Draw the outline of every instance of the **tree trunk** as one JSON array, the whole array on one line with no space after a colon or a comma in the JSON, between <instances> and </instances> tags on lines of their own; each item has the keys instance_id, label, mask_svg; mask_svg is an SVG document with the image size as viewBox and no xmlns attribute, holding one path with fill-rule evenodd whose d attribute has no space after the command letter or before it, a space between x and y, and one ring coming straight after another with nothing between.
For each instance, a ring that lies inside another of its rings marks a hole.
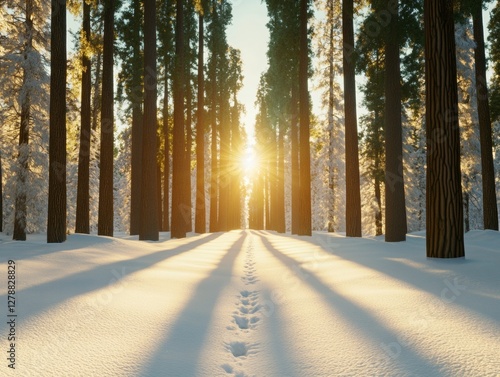
<instances>
[{"instance_id":1,"label":"tree trunk","mask_svg":"<svg viewBox=\"0 0 500 377\"><path fill-rule=\"evenodd\" d=\"M164 160L163 183L163 224L162 231L170 231L170 150L169 127L168 97L168 79L166 76L165 81L164 89L163 110L163 125L164 147Z\"/></svg>"},{"instance_id":2,"label":"tree trunk","mask_svg":"<svg viewBox=\"0 0 500 377\"><path fill-rule=\"evenodd\" d=\"M132 135L131 158L131 182L130 225L130 235L137 235L140 233L141 221L141 195L142 177L143 117L142 109L143 101L143 85L142 81L143 67L143 62L141 58L141 47L139 43L132 45L133 55L133 62L137 65L133 73L133 79L134 85L132 109ZM133 7L135 28L137 32L135 36L136 40L140 41L141 8L141 0L133 0Z\"/></svg>"},{"instance_id":3,"label":"tree trunk","mask_svg":"<svg viewBox=\"0 0 500 377\"><path fill-rule=\"evenodd\" d=\"M300 0L300 50L299 73L299 86L300 128L299 133L300 142L299 146L300 150L300 210L301 215L298 235L312 236L311 219L311 183L310 160L310 126L308 76L309 63L308 32L308 0Z\"/></svg>"},{"instance_id":4,"label":"tree trunk","mask_svg":"<svg viewBox=\"0 0 500 377\"><path fill-rule=\"evenodd\" d=\"M177 0L175 38L175 47L176 51L175 68L176 73L173 81L174 85L174 115L173 138L173 160L172 205L172 213L171 238L185 238L187 219L185 215L186 203L184 202L185 198L185 161L185 156L186 152L185 145L184 112L184 93L185 67L184 63L185 59L184 48L184 0Z\"/></svg>"},{"instance_id":5,"label":"tree trunk","mask_svg":"<svg viewBox=\"0 0 500 377\"><path fill-rule=\"evenodd\" d=\"M144 80L144 103L142 161L141 213L141 224L139 236L139 240L146 240L157 241L159 238L158 202L157 177L157 153L158 149L157 142L157 84L156 61L156 6L154 0L144 0L144 71L145 75Z\"/></svg>"},{"instance_id":6,"label":"tree trunk","mask_svg":"<svg viewBox=\"0 0 500 377\"><path fill-rule=\"evenodd\" d=\"M426 241L427 257L440 258L453 258L464 257L463 210L460 165L460 140L458 118L457 72L456 68L455 40L452 2L448 0L424 0L425 50L426 70L425 74L426 90L427 167L426 212L426 221L427 237Z\"/></svg>"},{"instance_id":7,"label":"tree trunk","mask_svg":"<svg viewBox=\"0 0 500 377\"><path fill-rule=\"evenodd\" d=\"M362 237L361 218L360 180L359 173L358 135L357 130L355 70L355 66L353 58L354 46L353 7L353 0L343 0L343 56L344 78L345 135L346 181L346 236L351 237Z\"/></svg>"},{"instance_id":8,"label":"tree trunk","mask_svg":"<svg viewBox=\"0 0 500 377\"><path fill-rule=\"evenodd\" d=\"M113 182L114 140L114 96L113 85L114 81L113 70L114 18L114 0L105 0L104 21L103 63L102 96L101 121L101 140L100 163L98 226L98 234L105 236L113 236L113 222L114 218L113 201Z\"/></svg>"},{"instance_id":9,"label":"tree trunk","mask_svg":"<svg viewBox=\"0 0 500 377\"><path fill-rule=\"evenodd\" d=\"M218 54L216 46L217 46L216 40L212 36L212 58L210 70L211 92L211 167L210 190L210 232L217 232L219 229L218 203L219 177L217 146L217 115L216 111L217 107L217 92L216 88L217 76L217 66L218 62L217 58ZM217 18L217 9L214 3L213 6L213 23Z\"/></svg>"},{"instance_id":10,"label":"tree trunk","mask_svg":"<svg viewBox=\"0 0 500 377\"><path fill-rule=\"evenodd\" d=\"M82 59L82 78L81 101L81 121L78 172L77 202L76 207L76 217L75 232L80 233L89 234L90 230L89 217L89 192L90 170L91 125L91 62L88 54L84 53ZM84 1L83 4L83 36L85 46L90 43L91 28L90 23L90 5Z\"/></svg>"},{"instance_id":11,"label":"tree trunk","mask_svg":"<svg viewBox=\"0 0 500 377\"><path fill-rule=\"evenodd\" d=\"M279 233L286 233L285 212L285 162L284 139L285 129L284 120L280 119L278 125L278 145L277 184L276 202L275 219L275 230Z\"/></svg>"},{"instance_id":12,"label":"tree trunk","mask_svg":"<svg viewBox=\"0 0 500 377\"><path fill-rule=\"evenodd\" d=\"M385 166L385 242L398 242L406 240L407 223L403 171L402 128L401 84L399 44L398 0L387 0L387 8L392 3L396 11L392 16L391 21L387 27L385 53L385 149L386 153Z\"/></svg>"},{"instance_id":13,"label":"tree trunk","mask_svg":"<svg viewBox=\"0 0 500 377\"><path fill-rule=\"evenodd\" d=\"M47 237L47 243L60 243L66 241L66 115L66 79L67 75L66 62L66 3L58 0L51 0L51 56L50 63L51 69L50 88L49 161L49 183L48 206Z\"/></svg>"},{"instance_id":14,"label":"tree trunk","mask_svg":"<svg viewBox=\"0 0 500 377\"><path fill-rule=\"evenodd\" d=\"M33 7L33 0L28 0L26 3L26 38L24 53L25 64L23 68L23 86L24 95L21 100L21 116L19 138L19 145L17 163L18 167L16 191L14 225L13 240L26 240L26 229L27 207L26 203L27 195L27 183L29 168L28 164L29 158L29 125L31 114L31 98L29 86L30 76L29 68L25 66L33 46L33 23L32 19Z\"/></svg>"},{"instance_id":15,"label":"tree trunk","mask_svg":"<svg viewBox=\"0 0 500 377\"><path fill-rule=\"evenodd\" d=\"M192 202L191 193L192 189L191 180L191 163L192 141L192 92L189 65L187 65L186 74L186 134L185 169L185 190L184 188L185 197L184 201L186 205L185 211L186 219L186 232L192 232Z\"/></svg>"},{"instance_id":16,"label":"tree trunk","mask_svg":"<svg viewBox=\"0 0 500 377\"><path fill-rule=\"evenodd\" d=\"M291 234L299 234L300 214L300 177L299 152L298 123L297 125L298 117L297 109L298 109L297 87L293 83L291 91L291 113L292 115L290 127L291 153L291 179L292 183L291 194Z\"/></svg>"},{"instance_id":17,"label":"tree trunk","mask_svg":"<svg viewBox=\"0 0 500 377\"><path fill-rule=\"evenodd\" d=\"M205 197L205 148L204 137L205 139L204 106L205 92L204 71L204 18L201 12L199 16L198 72L198 96L196 136L197 175L196 179L195 228L195 232L201 234L206 232L206 220Z\"/></svg>"},{"instance_id":18,"label":"tree trunk","mask_svg":"<svg viewBox=\"0 0 500 377\"><path fill-rule=\"evenodd\" d=\"M483 213L484 229L499 230L498 219L498 213L495 182L495 175L492 151L493 147L492 142L492 134L490 113L488 97L488 91L486 75L486 65L482 13L482 1L477 1L473 14L473 21L474 39L476 43L475 55L476 81L478 112L480 135L483 197Z\"/></svg>"},{"instance_id":19,"label":"tree trunk","mask_svg":"<svg viewBox=\"0 0 500 377\"><path fill-rule=\"evenodd\" d=\"M334 146L335 142L334 115L334 56L335 52L334 43L334 33L333 6L334 8L333 0L330 0L328 4L329 9L328 13L329 31L329 48L328 52L329 60L329 86L328 115L328 135L329 139L328 158L328 184L329 188L328 197L328 232L335 232L335 176L334 159L336 159Z\"/></svg>"}]
</instances>

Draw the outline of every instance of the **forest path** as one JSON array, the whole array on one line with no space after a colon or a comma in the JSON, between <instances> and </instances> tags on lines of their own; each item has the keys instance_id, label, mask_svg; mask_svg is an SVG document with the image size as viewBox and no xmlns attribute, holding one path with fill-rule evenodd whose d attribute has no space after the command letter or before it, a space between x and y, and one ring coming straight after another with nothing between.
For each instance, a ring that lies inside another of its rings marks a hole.
<instances>
[{"instance_id":1,"label":"forest path","mask_svg":"<svg viewBox=\"0 0 500 377\"><path fill-rule=\"evenodd\" d=\"M42 237L26 242L0 242L0 265L6 266L8 259L17 260L16 371L0 364L0 376L114 376L221 377L400 376L497 376L500 368L497 352L500 347L500 278L498 274L500 235L496 232L471 232L466 237L469 259L458 261L427 260L423 251L425 239L419 235L411 235L406 243L390 244L374 238L350 239L334 234L318 233L311 237L280 235L273 232L247 230L193 236L180 240L170 240L165 232L159 242L140 242L130 237L114 238L72 235L64 245L47 245ZM0 323L0 348L8 350L9 325L3 319ZM0 291L0 302L7 303L7 290Z\"/></svg>"}]
</instances>

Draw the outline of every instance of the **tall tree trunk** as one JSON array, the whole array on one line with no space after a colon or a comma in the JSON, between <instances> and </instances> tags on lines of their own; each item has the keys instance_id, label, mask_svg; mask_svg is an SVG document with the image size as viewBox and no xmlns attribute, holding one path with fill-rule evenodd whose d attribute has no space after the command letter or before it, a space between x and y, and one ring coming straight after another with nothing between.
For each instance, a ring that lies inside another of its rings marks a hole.
<instances>
[{"instance_id":1,"label":"tall tree trunk","mask_svg":"<svg viewBox=\"0 0 500 377\"><path fill-rule=\"evenodd\" d=\"M351 237L362 237L361 220L361 209L360 186L357 124L356 105L355 66L352 54L354 50L353 6L353 0L343 0L342 6L343 22L343 57L344 79L345 133L346 185L346 236Z\"/></svg>"},{"instance_id":2,"label":"tall tree trunk","mask_svg":"<svg viewBox=\"0 0 500 377\"><path fill-rule=\"evenodd\" d=\"M66 123L66 80L67 76L66 61L66 1L51 0L51 55L50 64L51 68L50 87L50 96L49 167L48 219L47 224L47 243L60 243L66 241Z\"/></svg>"},{"instance_id":3,"label":"tall tree trunk","mask_svg":"<svg viewBox=\"0 0 500 377\"><path fill-rule=\"evenodd\" d=\"M227 88L221 88L220 107L220 115L221 119L220 130L220 162L219 189L220 193L219 202L219 216L218 225L219 231L229 231L228 225L229 209L230 184L231 178L228 164L230 148L230 136L229 111L229 106L226 96Z\"/></svg>"},{"instance_id":4,"label":"tall tree trunk","mask_svg":"<svg viewBox=\"0 0 500 377\"><path fill-rule=\"evenodd\" d=\"M278 233L286 233L285 210L285 162L284 139L285 129L284 120L280 119L278 125L279 125L278 134L278 163L277 168L278 172L277 177L276 208L275 217L275 228Z\"/></svg>"},{"instance_id":5,"label":"tall tree trunk","mask_svg":"<svg viewBox=\"0 0 500 377\"><path fill-rule=\"evenodd\" d=\"M499 230L498 219L498 213L495 182L495 175L492 151L492 134L486 74L485 46L484 42L482 12L482 1L476 1L473 13L473 25L474 39L476 43L475 55L476 79L476 85L480 135L481 155L483 199L483 213L484 229Z\"/></svg>"},{"instance_id":6,"label":"tall tree trunk","mask_svg":"<svg viewBox=\"0 0 500 377\"><path fill-rule=\"evenodd\" d=\"M219 220L218 212L219 176L217 148L217 89L217 69L218 59L217 44L216 40L212 36L212 58L210 70L211 92L211 167L210 190L210 232L217 232L219 229L218 219ZM217 9L214 3L213 6L213 23L217 18Z\"/></svg>"},{"instance_id":7,"label":"tall tree trunk","mask_svg":"<svg viewBox=\"0 0 500 377\"><path fill-rule=\"evenodd\" d=\"M291 227L291 234L299 234L300 216L300 177L299 154L298 120L298 105L297 86L292 83L291 96L291 120L290 129L291 151Z\"/></svg>"},{"instance_id":8,"label":"tall tree trunk","mask_svg":"<svg viewBox=\"0 0 500 377\"><path fill-rule=\"evenodd\" d=\"M311 217L311 183L310 160L310 128L309 100L308 81L309 56L308 39L308 0L301 0L300 5L300 50L299 73L299 91L300 113L300 183L301 216L300 217L300 225L298 235L312 236Z\"/></svg>"},{"instance_id":9,"label":"tall tree trunk","mask_svg":"<svg viewBox=\"0 0 500 377\"><path fill-rule=\"evenodd\" d=\"M197 174L196 181L195 226L195 233L206 233L206 219L205 196L205 145L204 141L205 135L205 127L204 118L205 114L204 105L205 94L204 67L204 16L200 12L199 17L198 70L198 90L197 101L198 99L197 112L196 141Z\"/></svg>"},{"instance_id":10,"label":"tall tree trunk","mask_svg":"<svg viewBox=\"0 0 500 377\"><path fill-rule=\"evenodd\" d=\"M184 201L186 205L185 211L186 221L186 231L191 232L193 228L192 225L192 202L191 193L192 189L191 178L191 164L192 142L192 92L190 76L190 69L189 64L187 64L186 75L186 137L185 172L185 179L186 183L184 191L185 195Z\"/></svg>"},{"instance_id":11,"label":"tall tree trunk","mask_svg":"<svg viewBox=\"0 0 500 377\"><path fill-rule=\"evenodd\" d=\"M81 101L81 118L80 139L78 169L78 176L76 216L75 232L87 234L90 232L89 217L89 196L90 166L91 128L91 62L88 54L84 53L82 57L82 78ZM83 3L83 31L84 45L89 45L91 32L90 17L90 6L85 0Z\"/></svg>"},{"instance_id":12,"label":"tall tree trunk","mask_svg":"<svg viewBox=\"0 0 500 377\"><path fill-rule=\"evenodd\" d=\"M452 1L446 0L424 0L425 51L426 69L425 75L426 89L427 168L426 210L426 224L427 234L426 241L427 257L440 258L456 258L464 256L463 211L460 162L460 139L458 119L458 102L455 40Z\"/></svg>"},{"instance_id":13,"label":"tall tree trunk","mask_svg":"<svg viewBox=\"0 0 500 377\"><path fill-rule=\"evenodd\" d=\"M143 101L143 85L142 81L143 67L143 62L141 58L141 47L139 43L136 43L132 46L133 60L136 65L133 73L134 91L134 96L132 106L132 135L131 158L131 188L130 219L130 235L137 235L140 233L141 223L141 197L142 177L143 117L142 109ZM140 38L141 10L141 0L133 0L133 17L135 25L134 30L138 33L134 36L138 42Z\"/></svg>"},{"instance_id":14,"label":"tall tree trunk","mask_svg":"<svg viewBox=\"0 0 500 377\"><path fill-rule=\"evenodd\" d=\"M26 240L26 229L27 207L26 203L27 195L27 181L29 168L28 164L29 158L29 125L31 114L31 96L29 86L31 80L29 76L30 75L29 68L26 66L33 47L33 23L32 19L33 9L33 0L27 0L25 11L26 38L24 53L23 80L22 86L24 94L21 100L21 116L19 138L19 145L17 162L18 168L16 191L14 225L13 240Z\"/></svg>"},{"instance_id":15,"label":"tall tree trunk","mask_svg":"<svg viewBox=\"0 0 500 377\"><path fill-rule=\"evenodd\" d=\"M113 182L114 140L114 97L113 84L114 80L113 73L114 27L114 0L105 0L104 21L103 62L102 97L101 120L101 140L100 163L98 226L98 234L105 236L113 236L113 222L114 218L113 193Z\"/></svg>"},{"instance_id":16,"label":"tall tree trunk","mask_svg":"<svg viewBox=\"0 0 500 377\"><path fill-rule=\"evenodd\" d=\"M158 149L157 142L157 84L156 61L156 6L154 0L144 0L144 70L145 74L144 83L144 106L143 129L142 168L141 209L141 226L139 236L139 240L147 240L156 241L159 239L158 202L157 179L157 153Z\"/></svg>"},{"instance_id":17,"label":"tall tree trunk","mask_svg":"<svg viewBox=\"0 0 500 377\"><path fill-rule=\"evenodd\" d=\"M184 86L185 74L184 29L184 0L177 0L175 38L175 47L176 51L174 84L174 115L173 138L173 166L172 199L172 213L171 238L185 238L187 220L185 214L186 203L184 202L185 198L185 161L185 139L184 116Z\"/></svg>"},{"instance_id":18,"label":"tall tree trunk","mask_svg":"<svg viewBox=\"0 0 500 377\"><path fill-rule=\"evenodd\" d=\"M170 231L170 161L170 147L169 130L168 91L169 93L168 84L168 79L166 76L165 81L164 89L163 110L163 125L164 147L164 160L163 183L163 224L162 231Z\"/></svg>"},{"instance_id":19,"label":"tall tree trunk","mask_svg":"<svg viewBox=\"0 0 500 377\"><path fill-rule=\"evenodd\" d=\"M329 60L329 88L328 111L328 135L329 139L328 154L328 185L329 189L328 196L328 232L335 232L335 172L334 161L337 157L335 154L335 139L334 116L334 56L335 52L334 43L334 27L333 0L329 0L328 5L329 38L329 48L328 52Z\"/></svg>"},{"instance_id":20,"label":"tall tree trunk","mask_svg":"<svg viewBox=\"0 0 500 377\"><path fill-rule=\"evenodd\" d=\"M385 56L385 148L386 153L385 166L385 242L398 242L406 240L407 224L403 170L402 130L401 81L399 47L399 41L398 0L387 0L387 7L392 6L396 12L392 14L391 22L387 26Z\"/></svg>"}]
</instances>

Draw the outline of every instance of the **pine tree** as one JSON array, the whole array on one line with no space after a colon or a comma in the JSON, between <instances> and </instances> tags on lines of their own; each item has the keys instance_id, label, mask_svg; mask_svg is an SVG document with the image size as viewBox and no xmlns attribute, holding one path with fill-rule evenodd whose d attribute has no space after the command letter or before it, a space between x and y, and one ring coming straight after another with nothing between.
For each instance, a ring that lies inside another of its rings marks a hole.
<instances>
[{"instance_id":1,"label":"pine tree","mask_svg":"<svg viewBox=\"0 0 500 377\"><path fill-rule=\"evenodd\" d=\"M299 143L300 167L300 179L301 219L298 234L312 236L311 219L311 182L310 159L310 147L309 143L310 129L310 111L308 81L309 58L308 27L308 20L309 0L301 0L300 5L300 32L299 36L300 40L299 79L299 96L300 116Z\"/></svg>"},{"instance_id":2,"label":"pine tree","mask_svg":"<svg viewBox=\"0 0 500 377\"><path fill-rule=\"evenodd\" d=\"M361 237L361 207L360 188L359 165L357 125L356 106L355 63L353 59L354 44L353 11L353 0L343 0L342 4L343 36L344 99L345 113L345 138L346 160L346 236L351 237Z\"/></svg>"},{"instance_id":3,"label":"pine tree","mask_svg":"<svg viewBox=\"0 0 500 377\"><path fill-rule=\"evenodd\" d=\"M462 196L460 170L460 142L458 122L458 112L457 81L453 11L451 2L446 0L424 1L426 80L426 114L427 140L427 226L427 256L437 258L456 258L464 256L463 217Z\"/></svg>"},{"instance_id":4,"label":"pine tree","mask_svg":"<svg viewBox=\"0 0 500 377\"><path fill-rule=\"evenodd\" d=\"M144 72L146 72L144 79L144 105L142 161L141 213L141 226L139 236L140 240L146 240L157 241L159 237L158 210L157 171L157 86L156 63L156 5L154 0L144 0Z\"/></svg>"},{"instance_id":5,"label":"pine tree","mask_svg":"<svg viewBox=\"0 0 500 377\"><path fill-rule=\"evenodd\" d=\"M493 160L493 153L492 134L487 81L486 78L486 68L485 47L483 31L482 8L483 1L474 1L473 20L474 39L476 43L475 55L476 79L476 85L478 109L481 151L481 164L483 196L483 216L485 229L499 230L498 219L498 211L495 184L495 176Z\"/></svg>"},{"instance_id":6,"label":"pine tree","mask_svg":"<svg viewBox=\"0 0 500 377\"><path fill-rule=\"evenodd\" d=\"M78 171L78 182L77 197L76 218L75 233L90 233L89 187L90 183L90 154L91 132L91 64L89 55L91 30L90 19L90 4L83 0L82 44L82 59L81 100L81 113L80 136Z\"/></svg>"},{"instance_id":7,"label":"pine tree","mask_svg":"<svg viewBox=\"0 0 500 377\"><path fill-rule=\"evenodd\" d=\"M26 215L27 207L26 203L27 197L26 198L28 172L29 148L28 144L29 140L29 131L31 112L31 91L29 87L33 82L32 73L28 61L32 52L33 47L34 27L32 18L33 8L33 0L27 0L25 6L25 22L26 30L23 57L24 61L23 68L23 83L21 89L21 115L19 137L19 145L17 161L18 166L16 192L13 240L26 240Z\"/></svg>"},{"instance_id":8,"label":"pine tree","mask_svg":"<svg viewBox=\"0 0 500 377\"><path fill-rule=\"evenodd\" d=\"M99 206L98 235L113 236L114 226L113 183L114 139L114 94L113 85L114 79L113 75L114 47L114 26L115 0L106 0L104 4L104 33L103 56L102 91L101 124L100 176L99 183Z\"/></svg>"},{"instance_id":9,"label":"pine tree","mask_svg":"<svg viewBox=\"0 0 500 377\"><path fill-rule=\"evenodd\" d=\"M385 46L385 150L386 154L385 177L385 211L386 215L385 224L385 242L398 242L406 240L407 225L403 171L402 126L401 120L402 114L402 104L400 62L400 47L399 6L398 1L387 0L385 4L388 8L392 6L394 10L389 24L387 28Z\"/></svg>"},{"instance_id":10,"label":"pine tree","mask_svg":"<svg viewBox=\"0 0 500 377\"><path fill-rule=\"evenodd\" d=\"M51 5L52 14L51 21L51 56L50 103L50 132L49 155L49 186L47 232L47 243L60 243L66 241L66 99L66 3L58 0L52 0Z\"/></svg>"},{"instance_id":11,"label":"pine tree","mask_svg":"<svg viewBox=\"0 0 500 377\"><path fill-rule=\"evenodd\" d=\"M185 61L184 26L184 0L177 0L176 15L175 38L175 49L176 53L175 68L175 74L173 82L174 88L174 114L173 137L173 163L172 186L172 211L171 238L182 238L186 237L186 219L184 210L186 208L184 191L184 186L186 177L185 166L185 147L184 106Z\"/></svg>"},{"instance_id":12,"label":"pine tree","mask_svg":"<svg viewBox=\"0 0 500 377\"><path fill-rule=\"evenodd\" d=\"M195 233L206 233L205 182L205 131L205 111L204 107L205 93L204 66L204 15L205 9L201 5L199 11L199 20L198 33L199 37L198 48L198 93L196 137L196 164L197 168L196 181Z\"/></svg>"}]
</instances>

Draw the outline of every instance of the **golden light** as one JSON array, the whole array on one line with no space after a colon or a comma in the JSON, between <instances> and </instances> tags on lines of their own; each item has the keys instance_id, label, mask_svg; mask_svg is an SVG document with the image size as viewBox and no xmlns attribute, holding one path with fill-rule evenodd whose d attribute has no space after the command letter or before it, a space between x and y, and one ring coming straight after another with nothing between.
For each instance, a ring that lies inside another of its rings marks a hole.
<instances>
[{"instance_id":1,"label":"golden light","mask_svg":"<svg viewBox=\"0 0 500 377\"><path fill-rule=\"evenodd\" d=\"M246 149L244 153L242 154L240 163L244 176L251 179L256 172L258 167L258 159L256 154L254 148L250 146Z\"/></svg>"}]
</instances>

